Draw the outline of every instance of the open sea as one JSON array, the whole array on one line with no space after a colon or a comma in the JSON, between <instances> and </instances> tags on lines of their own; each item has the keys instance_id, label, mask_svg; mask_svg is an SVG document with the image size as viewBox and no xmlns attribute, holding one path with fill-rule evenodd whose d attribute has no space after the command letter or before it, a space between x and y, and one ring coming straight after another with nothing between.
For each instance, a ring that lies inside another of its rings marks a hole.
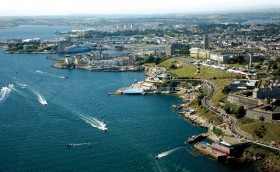
<instances>
[{"instance_id":1,"label":"open sea","mask_svg":"<svg viewBox=\"0 0 280 172\"><path fill-rule=\"evenodd\" d=\"M178 114L179 110L173 110L170 105L182 103L178 96L168 95L150 95L128 96L122 95L110 96L106 94L119 88L128 86L136 80L139 81L145 79L144 72L93 72L82 70L71 70L55 69L50 66L56 61L47 60L45 54L3 54L0 48L0 171L123 171L157 171L161 172L170 171L187 171L191 172L198 171L248 171L248 169L237 167L233 168L200 155L193 150L191 145L184 145L184 141L189 137L207 130L193 125ZM17 38L23 38L44 37L44 39L56 37L55 31L65 31L71 27L47 26L22 26L0 30L0 38L7 38L13 35ZM161 158L157 160L154 157L160 153ZM103 131L103 126L108 127L108 131ZM65 79L61 76L68 76L70 79ZM73 144L69 149L67 144Z\"/></svg>"}]
</instances>

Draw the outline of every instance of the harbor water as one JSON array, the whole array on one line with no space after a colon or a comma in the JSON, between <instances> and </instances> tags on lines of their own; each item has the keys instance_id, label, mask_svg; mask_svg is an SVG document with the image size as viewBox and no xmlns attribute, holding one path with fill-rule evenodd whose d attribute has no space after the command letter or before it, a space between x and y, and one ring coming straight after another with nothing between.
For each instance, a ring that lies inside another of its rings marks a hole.
<instances>
[{"instance_id":1,"label":"harbor water","mask_svg":"<svg viewBox=\"0 0 280 172\"><path fill-rule=\"evenodd\" d=\"M178 111L171 108L171 104L178 104L182 101L175 95L148 95L128 96L122 95L108 96L107 93L112 92L122 87L128 86L136 80L143 80L145 76L140 72L93 72L75 69L71 70L56 69L49 67L55 62L47 59L45 54L3 54L0 48L0 92L0 171L232 171L246 169L237 167L233 168L200 155L193 150L191 145L184 145L184 141L190 136L205 132L205 129L195 126L178 115ZM48 26L34 26L33 30L48 31ZM17 29L21 30L22 37L26 37L24 28L13 28L11 32ZM4 33L9 32L9 28L0 31L0 37L5 37ZM49 37L53 37L53 32L49 32ZM33 37L40 37L39 33ZM104 127L109 129L104 131ZM160 159L155 159L156 155Z\"/></svg>"}]
</instances>

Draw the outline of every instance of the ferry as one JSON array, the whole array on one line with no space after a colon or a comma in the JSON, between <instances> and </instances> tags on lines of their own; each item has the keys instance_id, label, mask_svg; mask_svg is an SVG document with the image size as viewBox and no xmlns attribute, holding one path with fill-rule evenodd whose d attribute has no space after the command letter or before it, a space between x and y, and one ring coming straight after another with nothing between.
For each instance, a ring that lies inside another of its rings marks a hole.
<instances>
[{"instance_id":1,"label":"ferry","mask_svg":"<svg viewBox=\"0 0 280 172\"><path fill-rule=\"evenodd\" d=\"M73 46L65 47L64 51L66 52L64 53L73 53L87 51L91 50L90 46L88 45L71 45Z\"/></svg>"}]
</instances>

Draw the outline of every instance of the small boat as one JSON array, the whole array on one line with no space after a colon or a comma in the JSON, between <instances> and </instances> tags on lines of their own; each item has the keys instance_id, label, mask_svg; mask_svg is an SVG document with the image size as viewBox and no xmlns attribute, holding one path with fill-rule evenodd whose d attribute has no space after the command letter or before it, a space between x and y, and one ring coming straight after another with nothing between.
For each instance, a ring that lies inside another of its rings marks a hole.
<instances>
[{"instance_id":1,"label":"small boat","mask_svg":"<svg viewBox=\"0 0 280 172\"><path fill-rule=\"evenodd\" d=\"M67 144L68 149L69 148L74 146L74 144Z\"/></svg>"},{"instance_id":2,"label":"small boat","mask_svg":"<svg viewBox=\"0 0 280 172\"><path fill-rule=\"evenodd\" d=\"M155 159L159 159L158 155L157 157L156 155Z\"/></svg>"},{"instance_id":3,"label":"small boat","mask_svg":"<svg viewBox=\"0 0 280 172\"><path fill-rule=\"evenodd\" d=\"M68 79L70 77L66 76L61 76L62 79Z\"/></svg>"}]
</instances>

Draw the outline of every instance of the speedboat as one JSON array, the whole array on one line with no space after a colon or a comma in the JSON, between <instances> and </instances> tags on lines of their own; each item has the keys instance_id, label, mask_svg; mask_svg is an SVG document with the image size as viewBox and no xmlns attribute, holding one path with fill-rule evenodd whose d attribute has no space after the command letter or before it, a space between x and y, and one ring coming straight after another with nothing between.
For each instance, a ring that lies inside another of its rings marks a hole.
<instances>
[{"instance_id":1,"label":"speedboat","mask_svg":"<svg viewBox=\"0 0 280 172\"><path fill-rule=\"evenodd\" d=\"M72 144L67 144L68 149L69 148L75 146Z\"/></svg>"},{"instance_id":2,"label":"speedboat","mask_svg":"<svg viewBox=\"0 0 280 172\"><path fill-rule=\"evenodd\" d=\"M158 155L157 157L156 155L155 159L159 159Z\"/></svg>"},{"instance_id":3,"label":"speedboat","mask_svg":"<svg viewBox=\"0 0 280 172\"><path fill-rule=\"evenodd\" d=\"M61 76L62 79L68 79L70 77L66 76Z\"/></svg>"}]
</instances>

